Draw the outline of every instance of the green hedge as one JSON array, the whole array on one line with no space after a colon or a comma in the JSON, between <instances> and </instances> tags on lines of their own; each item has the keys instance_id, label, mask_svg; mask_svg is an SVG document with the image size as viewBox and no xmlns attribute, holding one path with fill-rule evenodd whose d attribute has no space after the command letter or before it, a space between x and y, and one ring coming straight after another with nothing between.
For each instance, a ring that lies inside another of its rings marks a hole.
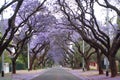
<instances>
[{"instance_id":1,"label":"green hedge","mask_svg":"<svg viewBox=\"0 0 120 80\"><path fill-rule=\"evenodd\" d=\"M23 63L21 63L17 62L16 65L16 70L23 70L27 69L26 65Z\"/></svg>"}]
</instances>

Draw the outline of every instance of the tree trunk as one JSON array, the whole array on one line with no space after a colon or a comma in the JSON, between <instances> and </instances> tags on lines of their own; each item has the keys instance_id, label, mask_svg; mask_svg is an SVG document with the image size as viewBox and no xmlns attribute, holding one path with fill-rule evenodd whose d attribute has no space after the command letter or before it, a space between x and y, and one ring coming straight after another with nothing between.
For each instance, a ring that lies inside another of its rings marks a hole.
<instances>
[{"instance_id":1,"label":"tree trunk","mask_svg":"<svg viewBox=\"0 0 120 80\"><path fill-rule=\"evenodd\" d=\"M29 70L32 70L32 64L30 64L30 66Z\"/></svg>"},{"instance_id":2,"label":"tree trunk","mask_svg":"<svg viewBox=\"0 0 120 80\"><path fill-rule=\"evenodd\" d=\"M72 70L74 67L74 62L72 57L70 62L71 66Z\"/></svg>"},{"instance_id":3,"label":"tree trunk","mask_svg":"<svg viewBox=\"0 0 120 80\"><path fill-rule=\"evenodd\" d=\"M89 64L89 59L85 59L86 67L87 71L91 70L90 69Z\"/></svg>"},{"instance_id":4,"label":"tree trunk","mask_svg":"<svg viewBox=\"0 0 120 80\"><path fill-rule=\"evenodd\" d=\"M30 63L30 69L28 70L32 70L33 66L34 59L33 61L31 58Z\"/></svg>"},{"instance_id":5,"label":"tree trunk","mask_svg":"<svg viewBox=\"0 0 120 80\"><path fill-rule=\"evenodd\" d=\"M46 67L46 64L44 59L43 62L43 67Z\"/></svg>"},{"instance_id":6,"label":"tree trunk","mask_svg":"<svg viewBox=\"0 0 120 80\"><path fill-rule=\"evenodd\" d=\"M34 54L32 58L31 56L30 63L30 69L28 70L32 70L33 66L36 56L36 54Z\"/></svg>"},{"instance_id":7,"label":"tree trunk","mask_svg":"<svg viewBox=\"0 0 120 80\"><path fill-rule=\"evenodd\" d=\"M12 73L15 74L16 74L16 60L12 60Z\"/></svg>"},{"instance_id":8,"label":"tree trunk","mask_svg":"<svg viewBox=\"0 0 120 80\"><path fill-rule=\"evenodd\" d=\"M117 74L117 69L115 60L115 56L109 56L109 59L108 57L110 64L111 76L111 77L115 77Z\"/></svg>"},{"instance_id":9,"label":"tree trunk","mask_svg":"<svg viewBox=\"0 0 120 80\"><path fill-rule=\"evenodd\" d=\"M97 61L99 74L103 74L103 71L101 61L101 56L102 56L98 51L97 56Z\"/></svg>"},{"instance_id":10,"label":"tree trunk","mask_svg":"<svg viewBox=\"0 0 120 80\"><path fill-rule=\"evenodd\" d=\"M71 66L69 66L73 69L74 68L73 63L72 61L70 62Z\"/></svg>"}]
</instances>

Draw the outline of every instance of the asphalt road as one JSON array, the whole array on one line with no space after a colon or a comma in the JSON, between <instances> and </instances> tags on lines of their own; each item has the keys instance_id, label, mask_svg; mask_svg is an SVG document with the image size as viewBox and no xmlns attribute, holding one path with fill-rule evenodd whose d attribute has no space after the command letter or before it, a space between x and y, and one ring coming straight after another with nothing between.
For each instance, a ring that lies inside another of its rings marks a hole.
<instances>
[{"instance_id":1,"label":"asphalt road","mask_svg":"<svg viewBox=\"0 0 120 80\"><path fill-rule=\"evenodd\" d=\"M37 77L31 80L80 80L80 79L68 72L64 69L60 68L53 68L49 70Z\"/></svg>"}]
</instances>

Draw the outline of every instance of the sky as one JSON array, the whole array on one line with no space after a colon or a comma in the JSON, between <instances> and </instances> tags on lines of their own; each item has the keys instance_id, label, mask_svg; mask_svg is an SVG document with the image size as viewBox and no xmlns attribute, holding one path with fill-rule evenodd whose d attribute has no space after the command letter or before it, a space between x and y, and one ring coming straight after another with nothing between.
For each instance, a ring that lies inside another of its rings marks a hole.
<instances>
[{"instance_id":1,"label":"sky","mask_svg":"<svg viewBox=\"0 0 120 80\"><path fill-rule=\"evenodd\" d=\"M11 7L8 7L5 11L4 9L3 16L4 20L5 19L9 18L12 14L13 12ZM0 9L4 3L5 0L1 0L0 3ZM12 0L6 0L7 4L8 3Z\"/></svg>"},{"instance_id":2,"label":"sky","mask_svg":"<svg viewBox=\"0 0 120 80\"><path fill-rule=\"evenodd\" d=\"M101 23L102 24L106 23L105 22L106 13L106 9L105 8L101 8L98 4L95 4L95 9L94 7L95 11L95 15L97 16L97 21L98 19ZM4 17L3 18L5 19L10 17L13 13L12 8L8 7L10 8L7 8L4 12L4 16L3 14ZM109 17L114 17L116 15L114 11L109 11ZM5 0L1 0L0 5L0 7L3 5ZM116 17L113 21L113 23L116 23ZM53 5L53 0L50 4L50 6ZM10 2L12 0L6 0L6 2ZM52 10L52 7L49 8ZM50 1L52 0L47 0ZM71 3L71 2L70 1L70 3ZM112 3L113 3L113 2L112 1ZM58 16L57 15L57 17L58 17Z\"/></svg>"},{"instance_id":3,"label":"sky","mask_svg":"<svg viewBox=\"0 0 120 80\"><path fill-rule=\"evenodd\" d=\"M107 9L101 7L97 4L95 4L95 14L97 18L97 20L101 22L103 25L105 23L107 14ZM116 14L114 11L113 11L109 9L108 10L109 15L108 13L109 17L110 18L114 17L113 23L116 23L116 16L115 18Z\"/></svg>"}]
</instances>

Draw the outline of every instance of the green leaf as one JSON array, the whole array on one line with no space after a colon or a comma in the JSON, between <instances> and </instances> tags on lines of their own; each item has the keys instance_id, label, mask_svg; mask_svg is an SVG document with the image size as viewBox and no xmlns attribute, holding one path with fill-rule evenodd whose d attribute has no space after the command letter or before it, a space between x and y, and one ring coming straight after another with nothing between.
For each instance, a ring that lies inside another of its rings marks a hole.
<instances>
[{"instance_id":1,"label":"green leaf","mask_svg":"<svg viewBox=\"0 0 120 80\"><path fill-rule=\"evenodd\" d=\"M120 27L120 16L117 16L117 22L119 29Z\"/></svg>"}]
</instances>

